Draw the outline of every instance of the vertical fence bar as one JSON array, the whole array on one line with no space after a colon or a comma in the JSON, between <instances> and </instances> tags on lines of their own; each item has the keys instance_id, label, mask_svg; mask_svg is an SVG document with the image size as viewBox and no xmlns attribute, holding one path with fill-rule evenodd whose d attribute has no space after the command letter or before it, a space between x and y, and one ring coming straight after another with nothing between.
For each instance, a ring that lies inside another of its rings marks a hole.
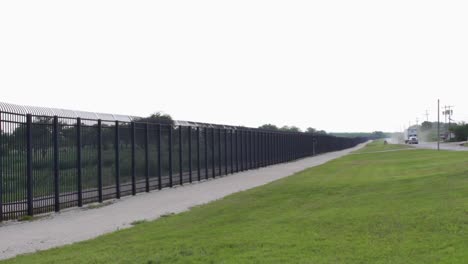
<instances>
[{"instance_id":1,"label":"vertical fence bar","mask_svg":"<svg viewBox=\"0 0 468 264\"><path fill-rule=\"evenodd\" d=\"M188 128L188 138L189 158L188 156L189 160L189 182L192 183L192 129L190 125Z\"/></svg>"},{"instance_id":2,"label":"vertical fence bar","mask_svg":"<svg viewBox=\"0 0 468 264\"><path fill-rule=\"evenodd\" d=\"M222 154L221 137L221 128L219 128L218 131L218 173L220 177L222 174Z\"/></svg>"},{"instance_id":3,"label":"vertical fence bar","mask_svg":"<svg viewBox=\"0 0 468 264\"><path fill-rule=\"evenodd\" d=\"M32 164L32 115L28 113L26 117L27 143L27 197L27 213L29 216L33 216L34 212L33 203L33 185Z\"/></svg>"},{"instance_id":4,"label":"vertical fence bar","mask_svg":"<svg viewBox=\"0 0 468 264\"><path fill-rule=\"evenodd\" d=\"M4 156L3 151L2 145L3 146L2 118L2 113L0 110L0 222L2 222L4 218L3 215L3 154Z\"/></svg>"},{"instance_id":5,"label":"vertical fence bar","mask_svg":"<svg viewBox=\"0 0 468 264\"><path fill-rule=\"evenodd\" d=\"M249 144L250 140L249 136L249 132L248 130L244 132L244 139L245 137L244 143L245 161L245 170L249 170L250 168L249 160L250 160Z\"/></svg>"},{"instance_id":6,"label":"vertical fence bar","mask_svg":"<svg viewBox=\"0 0 468 264\"><path fill-rule=\"evenodd\" d=\"M228 130L226 129L224 129L224 154L225 160L224 164L225 168L225 175L228 175L228 145L227 136ZM1 119L0 121L1 123Z\"/></svg>"},{"instance_id":7,"label":"vertical fence bar","mask_svg":"<svg viewBox=\"0 0 468 264\"><path fill-rule=\"evenodd\" d=\"M262 138L263 146L263 166L266 167L267 165L267 146L266 142L267 144L266 137L267 139L267 134L265 131L263 134L263 140Z\"/></svg>"},{"instance_id":8,"label":"vertical fence bar","mask_svg":"<svg viewBox=\"0 0 468 264\"><path fill-rule=\"evenodd\" d=\"M172 144L172 140L173 128L171 124L169 127L168 143L169 145L169 186L172 187L173 187L173 165L172 148L173 148Z\"/></svg>"},{"instance_id":9,"label":"vertical fence bar","mask_svg":"<svg viewBox=\"0 0 468 264\"><path fill-rule=\"evenodd\" d=\"M262 167L262 160L261 143L261 136L262 132L258 132L256 136L256 141L257 159L257 167L260 168Z\"/></svg>"},{"instance_id":10,"label":"vertical fence bar","mask_svg":"<svg viewBox=\"0 0 468 264\"><path fill-rule=\"evenodd\" d=\"M232 175L234 172L234 154L233 148L234 144L233 145L234 139L234 130L231 129L230 132L230 170Z\"/></svg>"},{"instance_id":11,"label":"vertical fence bar","mask_svg":"<svg viewBox=\"0 0 468 264\"><path fill-rule=\"evenodd\" d=\"M250 163L249 168L254 168L254 156L253 139L253 131L251 130L248 132L249 136L249 165Z\"/></svg>"},{"instance_id":12,"label":"vertical fence bar","mask_svg":"<svg viewBox=\"0 0 468 264\"><path fill-rule=\"evenodd\" d=\"M254 168L258 168L257 157L257 141L256 139L257 135L257 131L252 131L252 139L253 155L253 166Z\"/></svg>"},{"instance_id":13,"label":"vertical fence bar","mask_svg":"<svg viewBox=\"0 0 468 264\"><path fill-rule=\"evenodd\" d=\"M269 165L275 164L274 163L274 151L273 136L272 132L269 132L268 140L269 142Z\"/></svg>"},{"instance_id":14,"label":"vertical fence bar","mask_svg":"<svg viewBox=\"0 0 468 264\"><path fill-rule=\"evenodd\" d=\"M54 115L53 120L53 142L54 172L54 208L55 212L59 212L60 210L60 200L59 179L59 150L58 139L59 131L58 117Z\"/></svg>"},{"instance_id":15,"label":"vertical fence bar","mask_svg":"<svg viewBox=\"0 0 468 264\"><path fill-rule=\"evenodd\" d=\"M252 143L251 138L251 130L248 130L245 132L246 136L246 167L247 169L251 169L252 167L251 158L252 160L251 143Z\"/></svg>"},{"instance_id":16,"label":"vertical fence bar","mask_svg":"<svg viewBox=\"0 0 468 264\"><path fill-rule=\"evenodd\" d=\"M267 144L266 142L267 156L267 166L271 165L271 158L272 154L271 151L271 146L270 142L271 134L269 131L266 135L266 140Z\"/></svg>"},{"instance_id":17,"label":"vertical fence bar","mask_svg":"<svg viewBox=\"0 0 468 264\"><path fill-rule=\"evenodd\" d=\"M208 138L207 136L208 132L208 128L207 126L204 130L204 144L205 168L205 179L208 179L209 175L208 176L209 171L208 166L208 146L207 142Z\"/></svg>"},{"instance_id":18,"label":"vertical fence bar","mask_svg":"<svg viewBox=\"0 0 468 264\"><path fill-rule=\"evenodd\" d=\"M183 127L181 126L179 126L178 129L179 147L179 171L180 185L183 185L183 150L182 135L182 131Z\"/></svg>"},{"instance_id":19,"label":"vertical fence bar","mask_svg":"<svg viewBox=\"0 0 468 264\"><path fill-rule=\"evenodd\" d=\"M273 165L275 163L274 160L275 149L274 148L274 137L273 137L274 135L271 131L269 134L269 144L270 148L269 146L270 154L270 165Z\"/></svg>"},{"instance_id":20,"label":"vertical fence bar","mask_svg":"<svg viewBox=\"0 0 468 264\"><path fill-rule=\"evenodd\" d=\"M244 157L245 163L245 170L249 170L250 168L250 144L249 131L247 130L245 131L244 132L244 147L245 159Z\"/></svg>"},{"instance_id":21,"label":"vertical fence bar","mask_svg":"<svg viewBox=\"0 0 468 264\"><path fill-rule=\"evenodd\" d=\"M278 135L275 131L273 139L274 142L275 154L274 160L275 158L275 164L280 163L279 156L279 144Z\"/></svg>"},{"instance_id":22,"label":"vertical fence bar","mask_svg":"<svg viewBox=\"0 0 468 264\"><path fill-rule=\"evenodd\" d=\"M240 154L240 170L243 171L244 171L244 147L243 149L244 140L243 135L244 133L241 129L239 132L240 139L239 137L240 142L239 146Z\"/></svg>"},{"instance_id":23,"label":"vertical fence bar","mask_svg":"<svg viewBox=\"0 0 468 264\"><path fill-rule=\"evenodd\" d=\"M149 173L149 134L148 129L149 131L148 123L145 123L145 128L144 132L145 136L145 143L144 141L145 147L145 191L148 192L150 191Z\"/></svg>"},{"instance_id":24,"label":"vertical fence bar","mask_svg":"<svg viewBox=\"0 0 468 264\"><path fill-rule=\"evenodd\" d=\"M257 149L258 163L258 167L261 168L262 166L262 153L261 148L262 144L260 143L262 143L261 139L262 132L258 132L257 135Z\"/></svg>"},{"instance_id":25,"label":"vertical fence bar","mask_svg":"<svg viewBox=\"0 0 468 264\"><path fill-rule=\"evenodd\" d=\"M98 170L98 200L101 204L103 201L103 192L102 188L103 188L102 178L103 174L102 165L102 122L100 118L98 121L97 145L98 144Z\"/></svg>"},{"instance_id":26,"label":"vertical fence bar","mask_svg":"<svg viewBox=\"0 0 468 264\"><path fill-rule=\"evenodd\" d=\"M131 124L131 180L132 182L131 183L132 195L136 195L136 127L135 122L132 121Z\"/></svg>"},{"instance_id":27,"label":"vertical fence bar","mask_svg":"<svg viewBox=\"0 0 468 264\"><path fill-rule=\"evenodd\" d=\"M271 139L270 137L271 145L271 150L272 164L276 164L276 134L273 132L271 132Z\"/></svg>"},{"instance_id":28,"label":"vertical fence bar","mask_svg":"<svg viewBox=\"0 0 468 264\"><path fill-rule=\"evenodd\" d=\"M197 127L196 130L197 139L196 143L197 153L197 178L199 182L201 179L201 167L200 150L200 127Z\"/></svg>"},{"instance_id":29,"label":"vertical fence bar","mask_svg":"<svg viewBox=\"0 0 468 264\"><path fill-rule=\"evenodd\" d=\"M238 145L239 137L238 132L239 134L239 130L236 129L234 132L235 144L235 160L236 172L239 172L239 149Z\"/></svg>"},{"instance_id":30,"label":"vertical fence bar","mask_svg":"<svg viewBox=\"0 0 468 264\"><path fill-rule=\"evenodd\" d=\"M83 203L82 182L82 152L81 145L82 147L81 126L81 118L78 117L77 120L76 138L77 156L77 160L76 164L77 170L77 182L78 202L78 207L82 207Z\"/></svg>"},{"instance_id":31,"label":"vertical fence bar","mask_svg":"<svg viewBox=\"0 0 468 264\"><path fill-rule=\"evenodd\" d=\"M271 165L275 164L274 160L275 154L275 149L273 143L273 133L271 132L269 133L268 134L268 138L270 157L270 165Z\"/></svg>"},{"instance_id":32,"label":"vertical fence bar","mask_svg":"<svg viewBox=\"0 0 468 264\"><path fill-rule=\"evenodd\" d=\"M121 198L120 189L120 142L119 121L115 121L115 140L114 144L115 156L115 172L116 192L116 198L119 199Z\"/></svg>"},{"instance_id":33,"label":"vertical fence bar","mask_svg":"<svg viewBox=\"0 0 468 264\"><path fill-rule=\"evenodd\" d=\"M158 178L158 189L161 190L162 188L162 159L161 136L161 126L159 123L157 126L157 152Z\"/></svg>"},{"instance_id":34,"label":"vertical fence bar","mask_svg":"<svg viewBox=\"0 0 468 264\"><path fill-rule=\"evenodd\" d=\"M211 158L212 164L212 177L214 178L216 177L215 162L216 161L215 156L215 130L213 127L211 130L211 154L212 160Z\"/></svg>"}]
</instances>

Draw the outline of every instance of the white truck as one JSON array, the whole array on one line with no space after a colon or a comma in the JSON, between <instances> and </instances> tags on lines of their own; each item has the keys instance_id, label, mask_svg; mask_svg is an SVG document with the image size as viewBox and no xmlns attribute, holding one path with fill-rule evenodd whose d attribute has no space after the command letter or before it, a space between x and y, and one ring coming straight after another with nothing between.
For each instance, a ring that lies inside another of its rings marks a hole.
<instances>
[{"instance_id":1,"label":"white truck","mask_svg":"<svg viewBox=\"0 0 468 264\"><path fill-rule=\"evenodd\" d=\"M405 144L418 144L419 142L417 132L417 128L408 128L405 132Z\"/></svg>"}]
</instances>

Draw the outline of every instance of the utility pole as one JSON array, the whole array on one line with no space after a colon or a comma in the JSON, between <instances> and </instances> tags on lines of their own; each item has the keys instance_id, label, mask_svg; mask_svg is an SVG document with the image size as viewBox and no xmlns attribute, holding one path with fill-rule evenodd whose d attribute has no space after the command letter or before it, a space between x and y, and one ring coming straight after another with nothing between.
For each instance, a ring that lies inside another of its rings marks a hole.
<instances>
[{"instance_id":1,"label":"utility pole","mask_svg":"<svg viewBox=\"0 0 468 264\"><path fill-rule=\"evenodd\" d=\"M439 152L440 150L440 99L438 99L438 103L437 110L438 108L437 113L438 111L437 119L438 117L437 126L437 148Z\"/></svg>"},{"instance_id":2,"label":"utility pole","mask_svg":"<svg viewBox=\"0 0 468 264\"><path fill-rule=\"evenodd\" d=\"M419 118L416 118L416 126L420 125L419 124Z\"/></svg>"},{"instance_id":3,"label":"utility pole","mask_svg":"<svg viewBox=\"0 0 468 264\"><path fill-rule=\"evenodd\" d=\"M427 123L429 120L428 116L429 117L428 109L427 111L426 109L425 117L426 115L426 119Z\"/></svg>"},{"instance_id":4,"label":"utility pole","mask_svg":"<svg viewBox=\"0 0 468 264\"><path fill-rule=\"evenodd\" d=\"M446 125L446 131L448 138L449 142L451 138L450 128L451 122L451 117L453 113L453 110L451 108L455 107L453 106L444 106L444 111L443 113L445 117L445 123L447 123L447 117L448 119L448 128Z\"/></svg>"}]
</instances>

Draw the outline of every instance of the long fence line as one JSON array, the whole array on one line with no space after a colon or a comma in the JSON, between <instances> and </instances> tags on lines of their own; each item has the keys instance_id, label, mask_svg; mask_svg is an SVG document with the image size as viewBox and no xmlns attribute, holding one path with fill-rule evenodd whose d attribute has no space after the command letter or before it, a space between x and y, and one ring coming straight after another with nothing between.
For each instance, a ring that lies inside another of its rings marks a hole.
<instances>
[{"instance_id":1,"label":"long fence line","mask_svg":"<svg viewBox=\"0 0 468 264\"><path fill-rule=\"evenodd\" d=\"M26 215L34 215L106 200L193 182L290 161L317 154L349 148L365 141L365 138L342 138L325 135L320 135L212 125L196 126L123 121L26 114L0 111L0 221L20 218Z\"/></svg>"}]
</instances>

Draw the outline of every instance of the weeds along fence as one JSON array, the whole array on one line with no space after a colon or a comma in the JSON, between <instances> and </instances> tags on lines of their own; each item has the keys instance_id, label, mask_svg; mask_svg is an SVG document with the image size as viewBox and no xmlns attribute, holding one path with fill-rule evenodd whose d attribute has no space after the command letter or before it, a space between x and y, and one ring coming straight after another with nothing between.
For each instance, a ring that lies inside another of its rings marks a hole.
<instances>
[{"instance_id":1,"label":"weeds along fence","mask_svg":"<svg viewBox=\"0 0 468 264\"><path fill-rule=\"evenodd\" d=\"M317 135L223 126L206 124L201 125L165 124L101 119L39 115L0 111L0 221L22 218L22 216L39 214L106 200L193 182L298 159L303 157L352 147L366 140L363 138L342 138L325 135Z\"/></svg>"}]
</instances>

